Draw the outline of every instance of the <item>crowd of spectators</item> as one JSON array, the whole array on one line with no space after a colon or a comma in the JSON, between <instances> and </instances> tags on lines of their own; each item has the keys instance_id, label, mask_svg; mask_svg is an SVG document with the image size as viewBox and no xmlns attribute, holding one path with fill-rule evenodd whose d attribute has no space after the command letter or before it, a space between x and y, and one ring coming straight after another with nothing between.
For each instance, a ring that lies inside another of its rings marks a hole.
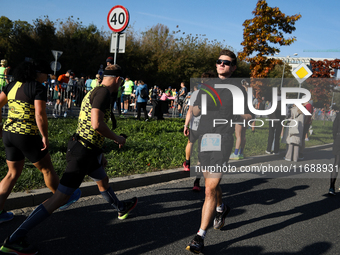
<instances>
[{"instance_id":1,"label":"crowd of spectators","mask_svg":"<svg viewBox=\"0 0 340 255\"><path fill-rule=\"evenodd\" d=\"M156 85L149 87L144 81L140 80L131 81L130 77L126 77L124 84L118 94L117 100L114 103L114 111L118 111L118 116L122 118L132 113L138 119L140 119L140 113L137 109L145 110L144 118L146 121L149 117L160 119L164 116L181 117L188 107L188 101L192 92L188 91L183 81L179 90L170 86L166 89L162 89ZM66 117L71 110L73 105L79 107L86 93L96 86L101 85L102 77L98 74L91 76L86 76L82 74L78 78L72 70L68 70L66 73L58 76L53 75L49 75L47 80L43 84L47 89L47 105L53 105L53 116L57 118L62 116ZM146 105L152 105L151 110L146 111ZM144 89L137 89L140 87Z\"/></svg>"}]
</instances>

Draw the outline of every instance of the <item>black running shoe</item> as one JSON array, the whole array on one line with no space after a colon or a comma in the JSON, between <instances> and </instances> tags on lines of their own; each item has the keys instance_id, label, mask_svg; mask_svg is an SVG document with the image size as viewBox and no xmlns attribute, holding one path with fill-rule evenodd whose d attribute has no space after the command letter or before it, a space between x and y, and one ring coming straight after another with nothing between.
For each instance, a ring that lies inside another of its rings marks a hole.
<instances>
[{"instance_id":1,"label":"black running shoe","mask_svg":"<svg viewBox=\"0 0 340 255\"><path fill-rule=\"evenodd\" d=\"M328 194L336 196L334 195L336 195L335 190L334 188L330 188Z\"/></svg>"},{"instance_id":2,"label":"black running shoe","mask_svg":"<svg viewBox=\"0 0 340 255\"><path fill-rule=\"evenodd\" d=\"M0 249L1 253L4 254L8 254L27 255L31 255L38 254L38 252L37 248L32 245L31 245L26 241L26 237L20 239L16 241L12 242L8 241L9 237L7 237Z\"/></svg>"},{"instance_id":3,"label":"black running shoe","mask_svg":"<svg viewBox=\"0 0 340 255\"><path fill-rule=\"evenodd\" d=\"M190 251L194 253L198 254L203 250L204 246L204 241L201 236L197 235L196 235L193 240L189 242L187 248L186 246L186 250Z\"/></svg>"},{"instance_id":4,"label":"black running shoe","mask_svg":"<svg viewBox=\"0 0 340 255\"><path fill-rule=\"evenodd\" d=\"M125 206L124 205L124 210L118 212L118 219L122 220L127 218L129 214L129 212L133 210L137 204L138 200L137 197L132 198L131 200L127 201L123 201L123 202Z\"/></svg>"},{"instance_id":5,"label":"black running shoe","mask_svg":"<svg viewBox=\"0 0 340 255\"><path fill-rule=\"evenodd\" d=\"M214 224L213 222L214 229L221 229L224 225L225 221L225 217L227 216L230 211L230 208L229 207L225 205L224 208L223 212L216 212L216 215L214 219Z\"/></svg>"}]
</instances>

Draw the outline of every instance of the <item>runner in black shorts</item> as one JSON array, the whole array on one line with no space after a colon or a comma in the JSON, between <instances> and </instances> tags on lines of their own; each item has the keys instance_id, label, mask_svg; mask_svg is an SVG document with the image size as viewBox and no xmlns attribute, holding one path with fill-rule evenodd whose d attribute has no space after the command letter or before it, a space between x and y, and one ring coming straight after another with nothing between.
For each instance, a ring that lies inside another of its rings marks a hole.
<instances>
[{"instance_id":1,"label":"runner in black shorts","mask_svg":"<svg viewBox=\"0 0 340 255\"><path fill-rule=\"evenodd\" d=\"M230 77L236 69L237 56L229 50L222 50L216 64L216 70L218 75L218 79L210 80L205 89L201 89L194 104L193 111L194 116L201 116L200 123L198 129L200 136L198 143L198 153L200 164L200 168L205 178L205 200L202 208L200 228L194 238L188 244L186 249L194 253L200 253L204 247L204 239L209 226L214 217L213 224L214 229L220 229L224 226L225 218L231 209L227 205L223 203L220 183L222 175L222 171L214 171L214 167L221 169L227 166L229 158L233 145L233 140L234 126L226 125L214 125L214 119L221 119L228 120L228 123L245 120L246 121L252 117L245 102L245 114L238 116L233 114L233 101L234 99L230 90L223 85L228 84L237 84L243 93L244 98L246 94L245 90L239 83L235 83ZM214 102L214 97L210 97L208 89L210 87L210 91L215 90L214 94L218 95L221 101L217 103ZM203 170L209 170L204 172Z\"/></svg>"},{"instance_id":2,"label":"runner in black shorts","mask_svg":"<svg viewBox=\"0 0 340 255\"><path fill-rule=\"evenodd\" d=\"M105 68L103 83L87 93L82 102L78 122L78 127L75 133L69 142L66 156L67 166L56 192L52 197L44 202L36 208L21 226L10 236L5 241L0 251L4 251L16 252L20 250L21 254L36 254L38 251L32 246L22 241L31 229L49 216L60 206L68 200L70 196L80 185L85 175L88 175L95 180L102 195L112 206L118 210L118 219L122 220L126 218L131 210L136 206L138 199L134 198L128 201L119 201L109 184L108 178L105 172L104 168L107 162L101 150L105 137L118 143L120 147L124 145L126 140L123 136L119 136L110 130L106 123L110 117L110 97L112 93L117 92L119 87L124 80L121 75L121 68L117 65L112 65Z\"/></svg>"},{"instance_id":3,"label":"runner in black shorts","mask_svg":"<svg viewBox=\"0 0 340 255\"><path fill-rule=\"evenodd\" d=\"M185 83L183 82L181 82L181 88L178 94L178 105L179 117L181 117L182 116L183 104L187 94L187 88L185 87Z\"/></svg>"},{"instance_id":4,"label":"runner in black shorts","mask_svg":"<svg viewBox=\"0 0 340 255\"><path fill-rule=\"evenodd\" d=\"M49 71L49 66L41 61L33 62L25 62L19 65L14 72L14 82L12 82L5 87L0 95L0 109L7 103L9 107L8 117L3 126L0 126L0 138L2 135L5 148L8 168L8 173L0 183L0 223L13 219L13 213L3 211L5 202L17 180L20 176L24 166L24 161L26 156L43 174L46 185L54 194L57 189L59 182L59 178L54 170L48 150L49 143L47 130L48 126L46 111L45 112L47 96L46 88L42 84L47 78L47 74ZM2 122L1 110L0 112L0 122Z\"/></svg>"}]
</instances>

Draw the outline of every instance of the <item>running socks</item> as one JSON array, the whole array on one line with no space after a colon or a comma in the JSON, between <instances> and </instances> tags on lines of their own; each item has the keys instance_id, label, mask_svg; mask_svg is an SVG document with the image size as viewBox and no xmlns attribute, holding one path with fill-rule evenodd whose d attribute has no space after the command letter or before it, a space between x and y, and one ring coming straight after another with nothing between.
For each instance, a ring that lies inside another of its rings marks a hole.
<instances>
[{"instance_id":1,"label":"running socks","mask_svg":"<svg viewBox=\"0 0 340 255\"><path fill-rule=\"evenodd\" d=\"M34 227L46 219L50 215L43 205L44 204L40 204L29 216L17 229L10 237L8 241L13 242L15 241L22 237L26 236L29 231Z\"/></svg>"},{"instance_id":2,"label":"running socks","mask_svg":"<svg viewBox=\"0 0 340 255\"><path fill-rule=\"evenodd\" d=\"M186 165L190 166L190 159L185 161L186 163Z\"/></svg>"},{"instance_id":3,"label":"running socks","mask_svg":"<svg viewBox=\"0 0 340 255\"><path fill-rule=\"evenodd\" d=\"M120 211L124 210L124 203L120 201L119 201L111 187L109 187L106 191L102 192L101 193L101 194L105 200L109 203L116 209Z\"/></svg>"},{"instance_id":4,"label":"running socks","mask_svg":"<svg viewBox=\"0 0 340 255\"><path fill-rule=\"evenodd\" d=\"M234 154L237 155L238 155L238 153L239 149L235 149L235 150Z\"/></svg>"},{"instance_id":5,"label":"running socks","mask_svg":"<svg viewBox=\"0 0 340 255\"><path fill-rule=\"evenodd\" d=\"M243 150L245 149L241 148L240 149L239 154L243 154Z\"/></svg>"},{"instance_id":6,"label":"running socks","mask_svg":"<svg viewBox=\"0 0 340 255\"><path fill-rule=\"evenodd\" d=\"M197 231L197 235L201 236L203 240L205 238L206 232L206 231L200 228L198 232Z\"/></svg>"},{"instance_id":7,"label":"running socks","mask_svg":"<svg viewBox=\"0 0 340 255\"><path fill-rule=\"evenodd\" d=\"M223 201L221 205L216 207L216 211L219 212L223 212L224 206L224 204Z\"/></svg>"}]
</instances>

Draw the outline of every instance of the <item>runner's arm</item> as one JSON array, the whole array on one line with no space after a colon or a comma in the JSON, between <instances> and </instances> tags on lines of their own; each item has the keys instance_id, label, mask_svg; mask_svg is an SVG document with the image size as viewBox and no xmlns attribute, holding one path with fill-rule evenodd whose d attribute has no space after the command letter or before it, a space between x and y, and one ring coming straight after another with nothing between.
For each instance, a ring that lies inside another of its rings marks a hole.
<instances>
[{"instance_id":1,"label":"runner's arm","mask_svg":"<svg viewBox=\"0 0 340 255\"><path fill-rule=\"evenodd\" d=\"M3 92L1 92L0 97L0 121L2 124L2 108L7 102L8 101L7 98L6 94ZM0 138L2 138L2 129L3 125L0 125Z\"/></svg>"},{"instance_id":2,"label":"runner's arm","mask_svg":"<svg viewBox=\"0 0 340 255\"><path fill-rule=\"evenodd\" d=\"M103 135L103 136L115 141L117 143L123 145L125 144L125 138L121 136L119 136L112 131L111 130L107 125L104 120L104 114L100 109L96 108L92 108L91 111L91 122L92 128L98 132L99 134Z\"/></svg>"},{"instance_id":3,"label":"runner's arm","mask_svg":"<svg viewBox=\"0 0 340 255\"><path fill-rule=\"evenodd\" d=\"M185 121L184 130L183 132L185 136L189 136L189 131L190 133L189 126L190 121L192 114L192 106L189 105L189 109L187 113Z\"/></svg>"},{"instance_id":4,"label":"runner's arm","mask_svg":"<svg viewBox=\"0 0 340 255\"><path fill-rule=\"evenodd\" d=\"M35 116L37 125L40 132L42 136L43 146L45 146L41 149L43 150L47 149L49 145L48 136L48 124L46 110L46 102L43 100L34 100L35 112Z\"/></svg>"},{"instance_id":5,"label":"runner's arm","mask_svg":"<svg viewBox=\"0 0 340 255\"><path fill-rule=\"evenodd\" d=\"M5 77L7 84L11 83L9 82L8 73L8 69L7 67L4 71L4 75L6 78Z\"/></svg>"},{"instance_id":6,"label":"runner's arm","mask_svg":"<svg viewBox=\"0 0 340 255\"><path fill-rule=\"evenodd\" d=\"M245 115L241 115L241 120L243 120L248 121L252 119L252 115L250 114L243 114Z\"/></svg>"}]
</instances>

